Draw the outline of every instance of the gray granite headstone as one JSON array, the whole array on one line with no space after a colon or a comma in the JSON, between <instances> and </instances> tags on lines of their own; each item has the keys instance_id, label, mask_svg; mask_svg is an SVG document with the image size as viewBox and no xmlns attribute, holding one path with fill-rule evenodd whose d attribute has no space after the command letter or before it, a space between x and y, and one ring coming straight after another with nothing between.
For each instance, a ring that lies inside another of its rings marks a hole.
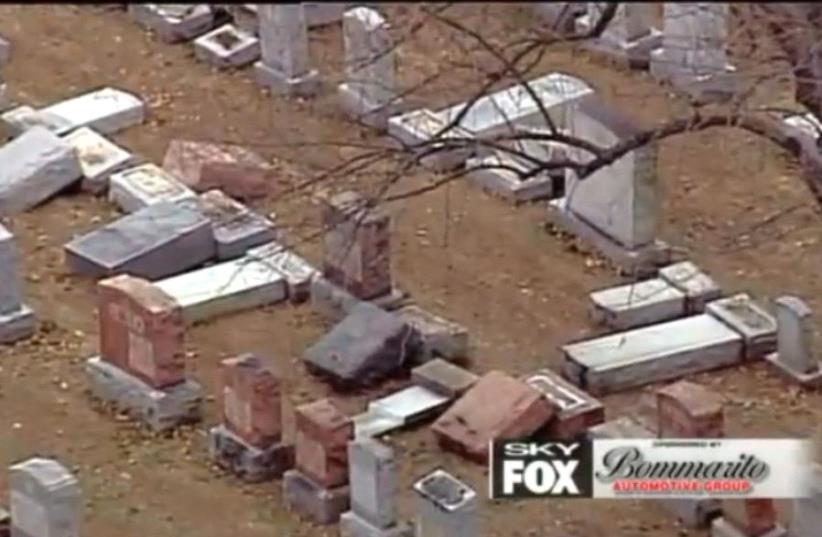
<instances>
[{"instance_id":1,"label":"gray granite headstone","mask_svg":"<svg viewBox=\"0 0 822 537\"><path fill-rule=\"evenodd\" d=\"M310 59L307 24L303 4L257 4L258 20L258 32L260 43L261 60L254 65L258 82L264 85L269 86L282 93L309 95L316 91L319 79L318 72L310 67Z\"/></svg>"},{"instance_id":2,"label":"gray granite headstone","mask_svg":"<svg viewBox=\"0 0 822 537\"><path fill-rule=\"evenodd\" d=\"M21 283L19 275L18 266L19 261L16 247L14 241L14 236L0 223L0 281L3 283L0 286L0 315L17 311L20 307L22 299L20 287Z\"/></svg>"},{"instance_id":3,"label":"gray granite headstone","mask_svg":"<svg viewBox=\"0 0 822 537\"><path fill-rule=\"evenodd\" d=\"M81 492L76 478L58 462L48 459L35 458L10 467L10 506L12 522L11 537L79 537L82 514L82 505Z\"/></svg>"},{"instance_id":4,"label":"gray granite headstone","mask_svg":"<svg viewBox=\"0 0 822 537\"><path fill-rule=\"evenodd\" d=\"M480 536L477 512L478 501L476 492L469 486L442 470L438 470L421 479L414 484L414 489L417 494L416 525L417 535L422 536L463 537L473 537Z\"/></svg>"},{"instance_id":5,"label":"gray granite headstone","mask_svg":"<svg viewBox=\"0 0 822 537\"><path fill-rule=\"evenodd\" d=\"M783 296L775 301L777 322L777 345L778 359L791 370L804 374L816 372L819 368L818 361L814 357L813 345L814 335L814 329L811 309L800 299L790 296Z\"/></svg>"},{"instance_id":6,"label":"gray granite headstone","mask_svg":"<svg viewBox=\"0 0 822 537\"><path fill-rule=\"evenodd\" d=\"M396 484L396 469L393 449L377 440L368 438L349 442L348 453L350 473L351 509L358 515L377 527L388 528L396 522L395 504Z\"/></svg>"}]
</instances>

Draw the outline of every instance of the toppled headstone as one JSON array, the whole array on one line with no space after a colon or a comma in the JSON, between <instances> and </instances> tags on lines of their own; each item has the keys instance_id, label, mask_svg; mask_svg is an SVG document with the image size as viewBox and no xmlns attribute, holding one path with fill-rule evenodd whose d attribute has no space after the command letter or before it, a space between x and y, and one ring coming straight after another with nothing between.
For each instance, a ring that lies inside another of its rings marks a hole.
<instances>
[{"instance_id":1,"label":"toppled headstone","mask_svg":"<svg viewBox=\"0 0 822 537\"><path fill-rule=\"evenodd\" d=\"M395 373L410 363L418 345L410 327L396 316L368 303L354 305L349 314L327 334L307 350L304 357L306 364L312 372L326 377L333 383L341 387L349 387L367 385Z\"/></svg>"},{"instance_id":2,"label":"toppled headstone","mask_svg":"<svg viewBox=\"0 0 822 537\"><path fill-rule=\"evenodd\" d=\"M548 424L548 434L551 439L572 439L584 435L587 430L605 421L605 408L601 402L563 379L559 375L548 369L541 369L533 374L527 375L523 379L527 384L541 393L554 409L554 416Z\"/></svg>"},{"instance_id":3,"label":"toppled headstone","mask_svg":"<svg viewBox=\"0 0 822 537\"><path fill-rule=\"evenodd\" d=\"M296 468L285 473L283 483L285 503L288 507L313 519L318 524L328 524L337 522L341 514L349 509L348 464L347 445L353 436L353 422L326 398L295 408L297 437L296 442Z\"/></svg>"},{"instance_id":4,"label":"toppled headstone","mask_svg":"<svg viewBox=\"0 0 822 537\"><path fill-rule=\"evenodd\" d=\"M482 155L468 159L466 165L468 172L467 177L485 191L513 203L530 202L561 197L564 193L564 170L560 170L561 174L547 171L534 174L534 164L502 151L487 155ZM552 150L547 153L539 156L539 162L545 163L565 159L565 147L559 144L551 145L545 144Z\"/></svg>"},{"instance_id":5,"label":"toppled headstone","mask_svg":"<svg viewBox=\"0 0 822 537\"><path fill-rule=\"evenodd\" d=\"M410 425L429 418L437 414L450 402L451 398L438 393L421 386L410 386L404 389L377 400L371 401L368 405L368 413L396 418L400 426Z\"/></svg>"},{"instance_id":6,"label":"toppled headstone","mask_svg":"<svg viewBox=\"0 0 822 537\"><path fill-rule=\"evenodd\" d=\"M319 273L310 263L292 251L286 249L275 241L264 245L250 249L247 254L248 258L258 259L268 265L285 278L288 288L288 299L293 303L302 303L310 297L312 279Z\"/></svg>"},{"instance_id":7,"label":"toppled headstone","mask_svg":"<svg viewBox=\"0 0 822 537\"><path fill-rule=\"evenodd\" d=\"M100 356L89 359L86 363L92 393L104 402L109 403L143 421L155 430L163 430L200 419L201 386L185 376L185 331L181 309L173 299L148 281L127 275L122 275L98 282L98 309L100 340Z\"/></svg>"},{"instance_id":8,"label":"toppled headstone","mask_svg":"<svg viewBox=\"0 0 822 537\"><path fill-rule=\"evenodd\" d=\"M219 190L211 190L199 195L199 204L204 214L211 220L217 248L217 258L222 260L235 258L246 254L251 248L271 242L277 238L274 223L267 218L253 211L244 205L228 196Z\"/></svg>"},{"instance_id":9,"label":"toppled headstone","mask_svg":"<svg viewBox=\"0 0 822 537\"><path fill-rule=\"evenodd\" d=\"M363 303L363 301L349 293L349 292L331 282L319 274L312 278L310 285L310 302L313 310L329 320L335 322L340 322L348 315L353 307L358 304Z\"/></svg>"},{"instance_id":10,"label":"toppled headstone","mask_svg":"<svg viewBox=\"0 0 822 537\"><path fill-rule=\"evenodd\" d=\"M164 43L176 43L192 39L211 29L214 22L214 17L211 7L207 4L128 4L128 11L139 24L154 32Z\"/></svg>"},{"instance_id":11,"label":"toppled headstone","mask_svg":"<svg viewBox=\"0 0 822 537\"><path fill-rule=\"evenodd\" d=\"M127 273L153 280L172 275L200 265L216 256L216 247L210 221L203 213L172 202L158 202L123 217L103 227L74 239L64 246L68 266L75 273L95 277L123 273Z\"/></svg>"},{"instance_id":12,"label":"toppled headstone","mask_svg":"<svg viewBox=\"0 0 822 537\"><path fill-rule=\"evenodd\" d=\"M81 178L82 170L75 149L56 135L41 127L33 127L10 142L0 148L0 216L8 216L30 209L51 197Z\"/></svg>"},{"instance_id":13,"label":"toppled headstone","mask_svg":"<svg viewBox=\"0 0 822 537\"><path fill-rule=\"evenodd\" d=\"M155 285L173 298L182 309L184 319L187 324L194 324L220 316L279 302L287 298L287 288L285 278L265 262L247 257L237 259L217 264L157 281Z\"/></svg>"},{"instance_id":14,"label":"toppled headstone","mask_svg":"<svg viewBox=\"0 0 822 537\"><path fill-rule=\"evenodd\" d=\"M270 165L257 154L241 146L226 144L218 144L185 140L172 140L166 152L162 167L180 180L184 184L198 192L203 192L218 188L233 198L244 200L263 197L269 194L275 179Z\"/></svg>"},{"instance_id":15,"label":"toppled headstone","mask_svg":"<svg viewBox=\"0 0 822 537\"><path fill-rule=\"evenodd\" d=\"M440 358L436 358L412 369L412 381L418 385L450 398L455 398L461 396L476 383L479 377L469 371Z\"/></svg>"},{"instance_id":16,"label":"toppled headstone","mask_svg":"<svg viewBox=\"0 0 822 537\"><path fill-rule=\"evenodd\" d=\"M602 55L626 68L648 68L651 52L662 43L662 32L652 26L654 11L652 4L638 3L619 3L612 19L599 37L584 41L585 46L594 53ZM588 2L588 12L576 20L577 34L589 33L601 18L603 11L608 4L604 2Z\"/></svg>"},{"instance_id":17,"label":"toppled headstone","mask_svg":"<svg viewBox=\"0 0 822 537\"><path fill-rule=\"evenodd\" d=\"M19 257L14 238L10 231L0 224L0 281L4 282L0 288L0 344L14 342L29 337L34 333L36 321L33 311L22 302L22 283L19 271Z\"/></svg>"},{"instance_id":18,"label":"toppled headstone","mask_svg":"<svg viewBox=\"0 0 822 537\"><path fill-rule=\"evenodd\" d=\"M319 89L320 79L318 71L310 66L307 26L303 4L259 4L258 9L258 32L261 48L261 60L254 64L255 74L259 84L281 94L308 97L312 96Z\"/></svg>"},{"instance_id":19,"label":"toppled headstone","mask_svg":"<svg viewBox=\"0 0 822 537\"><path fill-rule=\"evenodd\" d=\"M1 119L6 131L9 136L15 137L32 128L38 126L44 128L56 135L61 136L71 131L74 126L66 119L50 114L45 113L41 110L36 110L30 106L26 105L22 105L10 109L3 112Z\"/></svg>"},{"instance_id":20,"label":"toppled headstone","mask_svg":"<svg viewBox=\"0 0 822 537\"><path fill-rule=\"evenodd\" d=\"M408 305L397 310L396 315L410 326L417 334L422 345L417 360L422 361L427 361L439 356L450 360L466 358L468 350L468 334L467 329L460 325L437 316L415 305Z\"/></svg>"},{"instance_id":21,"label":"toppled headstone","mask_svg":"<svg viewBox=\"0 0 822 537\"><path fill-rule=\"evenodd\" d=\"M478 462L487 461L489 443L493 440L526 436L534 432L547 423L554 415L553 409L540 392L525 383L498 371L492 371L484 376L443 414L431 427L441 445L447 449L454 451Z\"/></svg>"},{"instance_id":22,"label":"toppled headstone","mask_svg":"<svg viewBox=\"0 0 822 537\"><path fill-rule=\"evenodd\" d=\"M677 379L687 375L742 363L744 346L741 334L707 313L569 344L562 347L565 358L562 375L569 381L594 395L602 395L660 381Z\"/></svg>"},{"instance_id":23,"label":"toppled headstone","mask_svg":"<svg viewBox=\"0 0 822 537\"><path fill-rule=\"evenodd\" d=\"M705 311L736 331L743 337L744 345L744 351L743 355L746 360L753 360L761 358L777 349L777 323L773 317L746 294L742 293L726 298L713 301L707 304Z\"/></svg>"},{"instance_id":24,"label":"toppled headstone","mask_svg":"<svg viewBox=\"0 0 822 537\"><path fill-rule=\"evenodd\" d=\"M766 356L766 360L772 365L774 369L788 379L801 385L814 387L822 385L822 368L819 360L815 357L814 346L814 338L815 328L813 324L812 311L801 299L790 296L783 296L775 301L777 325L777 351Z\"/></svg>"},{"instance_id":25,"label":"toppled headstone","mask_svg":"<svg viewBox=\"0 0 822 537\"><path fill-rule=\"evenodd\" d=\"M110 177L108 199L119 206L125 212L132 213L148 206L162 201L173 202L197 198L196 194L169 173L152 163L146 163L114 174Z\"/></svg>"},{"instance_id":26,"label":"toppled headstone","mask_svg":"<svg viewBox=\"0 0 822 537\"><path fill-rule=\"evenodd\" d=\"M348 450L351 502L351 510L343 514L340 519L340 537L412 537L411 526L397 522L395 502L396 488L396 468L394 450L377 440L369 439L361 439L349 443Z\"/></svg>"},{"instance_id":27,"label":"toppled headstone","mask_svg":"<svg viewBox=\"0 0 822 537\"><path fill-rule=\"evenodd\" d=\"M711 522L711 537L787 537L788 533L778 522L776 509L773 499L765 498L750 498L737 500L723 500L722 505L722 515Z\"/></svg>"},{"instance_id":28,"label":"toppled headstone","mask_svg":"<svg viewBox=\"0 0 822 537\"><path fill-rule=\"evenodd\" d=\"M685 315L685 294L662 279L651 279L592 292L589 297L592 304L591 315L594 322L619 330L623 330L671 320Z\"/></svg>"},{"instance_id":29,"label":"toppled headstone","mask_svg":"<svg viewBox=\"0 0 822 537\"><path fill-rule=\"evenodd\" d=\"M365 124L381 129L385 129L390 115L394 114L399 105L396 84L395 46L390 35L390 25L380 13L371 8L360 6L347 11L343 17L343 27L345 58L345 82L338 86L338 95L342 107L349 116Z\"/></svg>"},{"instance_id":30,"label":"toppled headstone","mask_svg":"<svg viewBox=\"0 0 822 537\"><path fill-rule=\"evenodd\" d=\"M685 294L685 306L686 314L702 313L705 309L707 303L722 298L722 291L718 284L708 275L703 272L690 261L682 261L659 269L659 278L671 284Z\"/></svg>"},{"instance_id":31,"label":"toppled headstone","mask_svg":"<svg viewBox=\"0 0 822 537\"><path fill-rule=\"evenodd\" d=\"M9 478L11 522L11 537L79 537L83 511L81 492L77 479L61 464L55 460L40 458L33 458L10 467Z\"/></svg>"},{"instance_id":32,"label":"toppled headstone","mask_svg":"<svg viewBox=\"0 0 822 537\"><path fill-rule=\"evenodd\" d=\"M81 184L83 190L97 194L104 192L108 188L110 175L131 165L135 159L132 154L107 139L90 128L82 127L64 137L65 142L74 148L78 156L83 178Z\"/></svg>"},{"instance_id":33,"label":"toppled headstone","mask_svg":"<svg viewBox=\"0 0 822 537\"><path fill-rule=\"evenodd\" d=\"M66 122L72 130L82 127L88 127L103 135L111 135L143 122L145 115L145 105L139 97L125 91L110 87L106 87L62 101L44 108L38 111L48 116L52 116Z\"/></svg>"},{"instance_id":34,"label":"toppled headstone","mask_svg":"<svg viewBox=\"0 0 822 537\"><path fill-rule=\"evenodd\" d=\"M258 60L260 56L260 46L259 41L254 35L239 29L232 24L226 24L197 38L194 42L195 56L200 60L221 69L236 68L250 64Z\"/></svg>"},{"instance_id":35,"label":"toppled headstone","mask_svg":"<svg viewBox=\"0 0 822 537\"><path fill-rule=\"evenodd\" d=\"M211 429L209 433L211 455L220 466L249 482L256 482L281 476L285 471L293 467L294 447L282 442L281 389L280 382L274 374L263 367L261 360L256 356L249 354L221 361L220 390L217 395L220 407L221 424Z\"/></svg>"},{"instance_id":36,"label":"toppled headstone","mask_svg":"<svg viewBox=\"0 0 822 537\"><path fill-rule=\"evenodd\" d=\"M413 488L416 493L416 534L420 536L467 537L480 535L478 509L478 498L476 492L469 486L443 470L436 470L415 483Z\"/></svg>"},{"instance_id":37,"label":"toppled headstone","mask_svg":"<svg viewBox=\"0 0 822 537\"><path fill-rule=\"evenodd\" d=\"M424 108L393 116L388 121L388 136L398 145L405 149L419 154L421 165L436 172L449 171L462 166L470 157L479 152L478 146L473 143L474 134L458 126L451 126L442 116L431 110Z\"/></svg>"}]
</instances>

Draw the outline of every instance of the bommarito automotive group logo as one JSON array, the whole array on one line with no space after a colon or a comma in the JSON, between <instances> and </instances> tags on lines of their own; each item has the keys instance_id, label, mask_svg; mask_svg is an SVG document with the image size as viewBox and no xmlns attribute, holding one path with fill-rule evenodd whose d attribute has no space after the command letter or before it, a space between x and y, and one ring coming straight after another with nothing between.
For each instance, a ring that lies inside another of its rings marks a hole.
<instances>
[{"instance_id":1,"label":"bommarito automotive group logo","mask_svg":"<svg viewBox=\"0 0 822 537\"><path fill-rule=\"evenodd\" d=\"M798 498L808 496L807 480L811 474L813 446L807 441L791 439L597 439L569 442L540 442L517 440L498 441L493 444L489 477L491 498L557 497L632 498Z\"/></svg>"}]
</instances>

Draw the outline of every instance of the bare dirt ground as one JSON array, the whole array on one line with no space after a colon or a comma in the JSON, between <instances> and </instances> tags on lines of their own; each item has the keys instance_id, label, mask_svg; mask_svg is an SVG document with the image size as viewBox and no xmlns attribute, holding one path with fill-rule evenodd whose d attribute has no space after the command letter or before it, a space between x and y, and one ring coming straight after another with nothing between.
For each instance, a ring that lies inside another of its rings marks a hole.
<instances>
[{"instance_id":1,"label":"bare dirt ground","mask_svg":"<svg viewBox=\"0 0 822 537\"><path fill-rule=\"evenodd\" d=\"M120 419L99 412L86 395L82 360L95 353L97 340L92 283L69 275L62 263L62 245L71 238L117 216L106 200L69 193L12 220L24 261L27 297L42 323L36 338L0 349L0 467L39 453L66 461L80 477L86 500L86 536L237 537L336 535L336 528L314 528L283 510L279 482L247 487L213 469L205 456L205 429L216 420L210 400L204 424L168 438L153 437ZM304 142L368 140L336 113L330 92L311 102L288 101L265 94L252 83L250 72L218 73L195 61L189 45L165 46L144 33L123 12L106 12L93 6L0 6L0 32L14 44L13 59L3 74L18 101L38 106L108 84L138 93L150 103L149 122L115 137L121 144L159 163L171 138L244 142L280 164L285 182L304 179L337 162L345 152L336 146ZM496 368L518 373L559 363L558 345L592 333L586 318L586 293L619 282L617 276L543 230L544 207L513 208L460 182L396 205L396 279L421 305L468 326L473 340L472 369L481 372ZM662 237L683 249L730 292L748 290L764 301L794 292L821 311L822 222L790 165L768 143L733 131L715 130L666 141L661 148L659 171L666 190L662 223ZM220 358L255 350L269 356L288 380L290 400L300 402L330 394L328 388L310 378L298 362L302 352L324 329L307 307L278 306L227 318L191 330L189 368L210 392ZM483 504L484 535L565 537L702 535L678 529L670 517L652 502L537 502ZM698 376L697 380L715 386L728 398L731 435L809 436L818 434L822 397L794 390L757 365ZM547 55L539 72L566 71L589 79L608 99L642 120L655 122L679 108L643 73L625 73L593 64L584 54L561 51ZM401 514L411 517L410 486L414 479L441 465L485 492L485 470L440 451L425 427L391 437L401 459ZM438 60L453 53L439 28L425 29L400 50L400 68L404 81L422 78ZM500 34L519 32L531 22L523 6L461 4L462 20ZM339 75L342 40L338 26L310 32L315 60L329 81ZM316 219L316 212L306 194L265 201L257 208L277 211L287 226ZM465 98L473 75L468 69L428 88L422 98L433 108ZM610 417L631 412L640 392L606 398ZM337 399L349 411L362 409L369 395ZM402 179L405 187L425 184L432 176L422 173ZM317 261L317 244L307 243L300 249ZM388 15L398 21L406 8L393 6ZM6 475L0 471L0 499L6 496ZM350 180L367 186L376 177L361 176Z\"/></svg>"}]
</instances>

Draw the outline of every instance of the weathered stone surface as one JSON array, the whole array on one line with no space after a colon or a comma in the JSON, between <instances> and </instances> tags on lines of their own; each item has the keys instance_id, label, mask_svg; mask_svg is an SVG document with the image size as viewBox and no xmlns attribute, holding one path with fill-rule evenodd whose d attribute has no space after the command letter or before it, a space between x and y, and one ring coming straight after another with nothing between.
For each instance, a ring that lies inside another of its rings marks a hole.
<instances>
[{"instance_id":1,"label":"weathered stone surface","mask_svg":"<svg viewBox=\"0 0 822 537\"><path fill-rule=\"evenodd\" d=\"M115 407L147 425L154 431L163 431L172 429L180 425L199 421L201 415L202 389L199 384L190 379L162 390L155 389L117 366L95 357L86 361L86 371L93 396Z\"/></svg>"},{"instance_id":2,"label":"weathered stone surface","mask_svg":"<svg viewBox=\"0 0 822 537\"><path fill-rule=\"evenodd\" d=\"M548 434L551 439L571 439L584 435L588 429L605 422L605 408L601 402L568 382L549 369L541 369L534 373L523 377L526 383L541 393L554 409L554 416L548 423Z\"/></svg>"},{"instance_id":3,"label":"weathered stone surface","mask_svg":"<svg viewBox=\"0 0 822 537\"><path fill-rule=\"evenodd\" d=\"M416 496L416 536L472 537L480 535L477 494L473 489L443 470L437 470L419 480L413 485Z\"/></svg>"},{"instance_id":4,"label":"weathered stone surface","mask_svg":"<svg viewBox=\"0 0 822 537\"><path fill-rule=\"evenodd\" d=\"M313 372L324 376L341 387L367 385L395 373L408 364L418 346L409 326L394 315L386 312L371 304L364 303L353 306L349 314L327 334L305 352L304 360Z\"/></svg>"},{"instance_id":5,"label":"weathered stone surface","mask_svg":"<svg viewBox=\"0 0 822 537\"><path fill-rule=\"evenodd\" d=\"M367 411L352 417L354 423L356 439L371 438L376 438L391 431L403 427L404 421L401 417L379 414L371 411Z\"/></svg>"},{"instance_id":6,"label":"weathered stone surface","mask_svg":"<svg viewBox=\"0 0 822 537\"><path fill-rule=\"evenodd\" d=\"M145 115L145 105L141 99L135 95L125 91L110 87L107 87L90 92L53 104L38 111L47 116L54 117L69 125L71 130L83 127L88 127L103 135L114 134L132 126L143 123Z\"/></svg>"},{"instance_id":7,"label":"weathered stone surface","mask_svg":"<svg viewBox=\"0 0 822 537\"><path fill-rule=\"evenodd\" d=\"M274 223L270 220L229 197L223 191L214 189L199 195L199 204L204 214L211 220L215 239L217 246L217 259L231 259L244 255L249 249L269 242L276 239L277 235Z\"/></svg>"},{"instance_id":8,"label":"weathered stone surface","mask_svg":"<svg viewBox=\"0 0 822 537\"><path fill-rule=\"evenodd\" d=\"M736 331L742 336L744 343L744 359L751 360L762 358L769 353L776 350L777 330L776 320L770 314L757 304L746 294L742 293L726 298L709 302L705 311Z\"/></svg>"},{"instance_id":9,"label":"weathered stone surface","mask_svg":"<svg viewBox=\"0 0 822 537\"><path fill-rule=\"evenodd\" d=\"M565 357L563 375L574 384L595 395L599 395L628 389L655 382L680 378L686 375L741 363L743 359L743 343L741 335L707 313L570 344L561 347Z\"/></svg>"},{"instance_id":10,"label":"weathered stone surface","mask_svg":"<svg viewBox=\"0 0 822 537\"><path fill-rule=\"evenodd\" d=\"M461 396L476 383L479 377L471 372L440 358L436 358L414 368L411 373L413 382L434 392L450 398L455 398Z\"/></svg>"},{"instance_id":11,"label":"weathered stone surface","mask_svg":"<svg viewBox=\"0 0 822 537\"><path fill-rule=\"evenodd\" d=\"M257 9L259 22L258 31L261 47L261 60L254 65L256 78L258 83L282 94L310 97L317 91L320 83L318 70L310 68L310 63L307 28L303 4L260 4Z\"/></svg>"},{"instance_id":12,"label":"weathered stone surface","mask_svg":"<svg viewBox=\"0 0 822 537\"><path fill-rule=\"evenodd\" d=\"M449 403L450 398L427 389L421 386L412 386L373 401L368 404L368 412L375 414L394 418L402 425L408 425L428 418L439 413Z\"/></svg>"},{"instance_id":13,"label":"weathered stone surface","mask_svg":"<svg viewBox=\"0 0 822 537\"><path fill-rule=\"evenodd\" d=\"M483 462L487 459L489 442L497 439L527 436L546 424L554 415L553 409L538 390L499 371L492 371L485 375L432 425L432 430L443 447L456 451L474 460ZM487 401L493 401L494 405L489 405Z\"/></svg>"},{"instance_id":14,"label":"weathered stone surface","mask_svg":"<svg viewBox=\"0 0 822 537\"><path fill-rule=\"evenodd\" d=\"M624 416L595 425L587 429L587 437L593 439L614 439L637 438L654 438L658 435L644 427L639 423L630 417Z\"/></svg>"},{"instance_id":15,"label":"weathered stone surface","mask_svg":"<svg viewBox=\"0 0 822 537\"><path fill-rule=\"evenodd\" d=\"M109 188L108 199L119 206L125 212L132 213L159 202L174 202L196 198L196 194L180 182L173 176L154 164L147 163L115 173L111 176Z\"/></svg>"},{"instance_id":16,"label":"weathered stone surface","mask_svg":"<svg viewBox=\"0 0 822 537\"><path fill-rule=\"evenodd\" d=\"M310 285L310 302L313 310L330 320L336 322L342 321L351 311L354 306L364 302L322 276L318 274L312 278Z\"/></svg>"},{"instance_id":17,"label":"weathered stone surface","mask_svg":"<svg viewBox=\"0 0 822 537\"><path fill-rule=\"evenodd\" d=\"M554 199L562 196L564 191L564 176L555 174L543 173L533 175L533 167L503 152L499 152L489 155L469 158L466 162L466 167L469 171L467 175L468 179L487 192L513 203L532 202L547 199ZM540 162L551 162L541 157Z\"/></svg>"},{"instance_id":18,"label":"weathered stone surface","mask_svg":"<svg viewBox=\"0 0 822 537\"><path fill-rule=\"evenodd\" d=\"M465 142L474 138L474 134L463 128L455 127L445 130L449 125L445 119L432 110L423 108L393 116L388 121L388 134L390 139L405 150L414 150L414 146L420 146L420 160L421 165L436 172L448 171L462 166L466 160L479 151L478 147ZM464 142L463 147L446 147L445 143L438 140L446 140L450 138L456 138ZM436 138L437 142L427 143Z\"/></svg>"},{"instance_id":19,"label":"weathered stone surface","mask_svg":"<svg viewBox=\"0 0 822 537\"><path fill-rule=\"evenodd\" d=\"M9 216L29 209L41 203L81 178L82 172L76 152L73 147L42 127L33 127L0 148L0 216Z\"/></svg>"},{"instance_id":20,"label":"weathered stone surface","mask_svg":"<svg viewBox=\"0 0 822 537\"><path fill-rule=\"evenodd\" d=\"M814 352L814 338L815 330L811 310L801 299L790 296L783 296L775 301L778 330L777 337L777 352L766 356L767 361L778 371L789 379L806 386L817 386L822 385L822 368Z\"/></svg>"},{"instance_id":21,"label":"weathered stone surface","mask_svg":"<svg viewBox=\"0 0 822 537\"><path fill-rule=\"evenodd\" d=\"M343 485L348 482L348 469L347 446L349 440L353 439L354 428L351 419L336 408L330 400L323 399L297 407L295 411L297 436L296 443L296 468L321 486L327 488Z\"/></svg>"},{"instance_id":22,"label":"weathered stone surface","mask_svg":"<svg viewBox=\"0 0 822 537\"><path fill-rule=\"evenodd\" d=\"M209 143L186 140L171 140L163 161L163 168L170 173L179 178L181 182L198 192L203 192L214 189L220 189L228 195L239 200L245 200L264 197L270 193L276 181L271 165L254 152L238 145Z\"/></svg>"},{"instance_id":23,"label":"weathered stone surface","mask_svg":"<svg viewBox=\"0 0 822 537\"><path fill-rule=\"evenodd\" d=\"M214 22L214 17L210 6L206 4L129 4L128 10L132 17L140 24L156 33L163 42L170 43L176 43L192 39L211 29Z\"/></svg>"},{"instance_id":24,"label":"weathered stone surface","mask_svg":"<svg viewBox=\"0 0 822 537\"><path fill-rule=\"evenodd\" d=\"M267 264L285 278L288 288L288 298L293 303L302 303L311 296L312 279L318 275L318 271L304 259L292 251L286 249L275 241L249 250L247 256L254 259L258 259Z\"/></svg>"},{"instance_id":25,"label":"weathered stone surface","mask_svg":"<svg viewBox=\"0 0 822 537\"><path fill-rule=\"evenodd\" d=\"M351 510L342 514L339 521L340 537L414 537L413 527L409 524L403 523L399 523L386 528L382 528L371 523Z\"/></svg>"},{"instance_id":26,"label":"weathered stone surface","mask_svg":"<svg viewBox=\"0 0 822 537\"><path fill-rule=\"evenodd\" d=\"M288 470L283 477L283 495L285 504L288 509L310 519L315 523L323 525L332 524L338 522L341 515L349 509L349 488L345 485L327 489L316 483L307 476L298 470Z\"/></svg>"},{"instance_id":27,"label":"weathered stone surface","mask_svg":"<svg viewBox=\"0 0 822 537\"><path fill-rule=\"evenodd\" d=\"M218 400L223 424L246 443L257 447L264 448L281 440L282 434L281 393L280 381L271 371L265 368L260 358L251 354L245 354L237 357L222 360Z\"/></svg>"},{"instance_id":28,"label":"weathered stone surface","mask_svg":"<svg viewBox=\"0 0 822 537\"><path fill-rule=\"evenodd\" d=\"M350 478L351 510L357 515L379 528L388 528L394 525L396 521L395 496L397 492L395 459L393 449L378 441L371 439L365 439L349 442L348 447L349 472Z\"/></svg>"},{"instance_id":29,"label":"weathered stone surface","mask_svg":"<svg viewBox=\"0 0 822 537\"><path fill-rule=\"evenodd\" d=\"M26 105L22 105L4 111L1 117L4 126L8 136L15 137L32 128L37 126L41 127L58 136L64 135L72 130L73 126L69 121L51 114L47 114L40 110L36 110L30 106Z\"/></svg>"},{"instance_id":30,"label":"weathered stone surface","mask_svg":"<svg viewBox=\"0 0 822 537\"><path fill-rule=\"evenodd\" d=\"M724 437L724 424L723 401L720 395L701 385L685 381L680 381L661 388L656 392L657 400L659 437L675 438L719 438Z\"/></svg>"},{"instance_id":31,"label":"weathered stone surface","mask_svg":"<svg viewBox=\"0 0 822 537\"><path fill-rule=\"evenodd\" d=\"M260 47L259 40L252 34L239 29L232 24L226 24L197 38L194 42L195 56L200 60L220 69L225 69L241 67L252 63L260 58Z\"/></svg>"},{"instance_id":32,"label":"weathered stone surface","mask_svg":"<svg viewBox=\"0 0 822 537\"><path fill-rule=\"evenodd\" d=\"M12 343L29 337L34 334L36 327L36 320L34 312L23 303L18 310L0 314L0 344Z\"/></svg>"},{"instance_id":33,"label":"weathered stone surface","mask_svg":"<svg viewBox=\"0 0 822 537\"><path fill-rule=\"evenodd\" d=\"M107 139L90 128L82 127L65 136L64 140L75 149L78 156L83 178L81 185L84 190L97 194L104 192L108 187L109 179L112 173L117 172L129 166L134 162L135 158L132 154Z\"/></svg>"},{"instance_id":34,"label":"weathered stone surface","mask_svg":"<svg viewBox=\"0 0 822 537\"><path fill-rule=\"evenodd\" d=\"M685 294L686 314L702 313L707 303L722 297L722 291L718 284L708 275L703 272L690 261L684 261L663 267L659 271L659 277L674 286Z\"/></svg>"},{"instance_id":35,"label":"weathered stone surface","mask_svg":"<svg viewBox=\"0 0 822 537\"><path fill-rule=\"evenodd\" d=\"M186 324L194 324L220 316L279 302L286 299L287 291L285 279L265 262L246 257L217 264L157 281L155 285L171 296L181 306Z\"/></svg>"},{"instance_id":36,"label":"weathered stone surface","mask_svg":"<svg viewBox=\"0 0 822 537\"><path fill-rule=\"evenodd\" d=\"M246 482L259 482L281 477L286 471L294 467L294 447L280 442L271 443L263 448L255 446L246 442L226 427L222 425L209 430L209 447L210 455L220 467L230 472Z\"/></svg>"},{"instance_id":37,"label":"weathered stone surface","mask_svg":"<svg viewBox=\"0 0 822 537\"><path fill-rule=\"evenodd\" d=\"M468 350L468 330L460 325L437 316L415 305L408 305L397 310L396 314L399 319L407 323L417 334L421 345L421 349L417 356L418 361L428 361L438 356L452 360L466 357Z\"/></svg>"},{"instance_id":38,"label":"weathered stone surface","mask_svg":"<svg viewBox=\"0 0 822 537\"><path fill-rule=\"evenodd\" d=\"M33 458L10 467L9 474L10 505L11 517L11 537L79 537L83 511L81 492L77 479L61 464L55 460L39 458Z\"/></svg>"},{"instance_id":39,"label":"weathered stone surface","mask_svg":"<svg viewBox=\"0 0 822 537\"><path fill-rule=\"evenodd\" d=\"M210 221L201 212L170 202L158 202L75 239L65 245L66 261L72 272L95 277L120 273L127 273L152 280L171 275L202 264L216 255L216 247Z\"/></svg>"},{"instance_id":40,"label":"weathered stone surface","mask_svg":"<svg viewBox=\"0 0 822 537\"><path fill-rule=\"evenodd\" d=\"M127 370L154 388L163 388L183 382L185 378L185 348L184 343L185 331L180 307L173 298L146 280L128 275L122 275L101 281L97 284L101 358Z\"/></svg>"},{"instance_id":41,"label":"weathered stone surface","mask_svg":"<svg viewBox=\"0 0 822 537\"><path fill-rule=\"evenodd\" d=\"M596 291L589 295L592 305L591 316L594 321L615 329L624 330L666 321L684 316L686 312L686 299L685 294L662 279L652 279Z\"/></svg>"}]
</instances>

